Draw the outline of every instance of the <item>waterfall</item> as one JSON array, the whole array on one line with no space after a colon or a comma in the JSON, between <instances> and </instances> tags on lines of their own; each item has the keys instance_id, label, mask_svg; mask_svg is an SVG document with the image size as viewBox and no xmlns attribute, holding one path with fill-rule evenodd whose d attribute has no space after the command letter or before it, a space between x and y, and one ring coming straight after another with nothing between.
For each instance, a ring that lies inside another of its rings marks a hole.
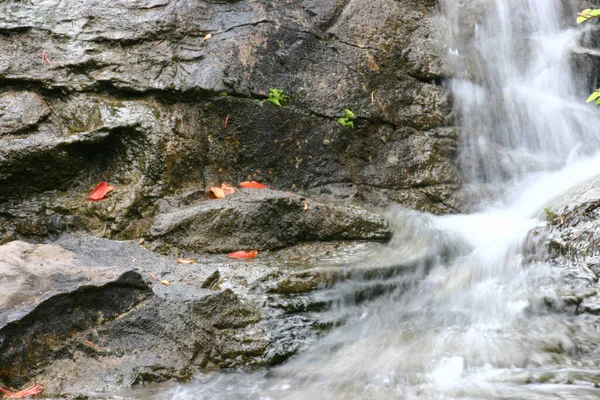
<instances>
[{"instance_id":1,"label":"waterfall","mask_svg":"<svg viewBox=\"0 0 600 400\"><path fill-rule=\"evenodd\" d=\"M576 68L572 56L582 29L569 27L560 0L440 0L446 38L446 64L452 75L449 86L454 95L461 135L460 163L467 184L500 196L494 199L480 196L478 212L466 215L436 217L398 208L389 212L399 223L394 242L365 264L369 266L403 264L418 247L428 262L410 274L413 279L408 284L405 275L387 278L396 287L368 303L340 302L330 311L344 316L344 323L294 359L268 372L223 374L201 377L198 384L173 389L168 395L174 399L216 398L221 399L518 399L598 399L600 362L582 356L600 348L596 324L547 307L547 303L559 298L567 289L559 267L542 263L525 263L522 248L527 233L542 224L541 211L552 199L600 173L600 134L600 112L584 102L589 90L585 76L593 72ZM357 278L340 283L330 293L348 293L366 283Z\"/></svg>"},{"instance_id":2,"label":"waterfall","mask_svg":"<svg viewBox=\"0 0 600 400\"><path fill-rule=\"evenodd\" d=\"M466 181L496 185L519 179L534 171L548 171L560 169L575 158L592 154L600 149L600 136L594 128L600 121L599 113L584 102L585 93L577 82L586 82L585 76L593 72L582 68L575 69L571 53L577 45L579 30L569 28L562 9L563 0L441 0L441 7L448 23L446 60L454 76L450 85L455 98L460 120L462 139L460 162ZM570 22L574 20L575 15L569 15Z\"/></svg>"}]
</instances>

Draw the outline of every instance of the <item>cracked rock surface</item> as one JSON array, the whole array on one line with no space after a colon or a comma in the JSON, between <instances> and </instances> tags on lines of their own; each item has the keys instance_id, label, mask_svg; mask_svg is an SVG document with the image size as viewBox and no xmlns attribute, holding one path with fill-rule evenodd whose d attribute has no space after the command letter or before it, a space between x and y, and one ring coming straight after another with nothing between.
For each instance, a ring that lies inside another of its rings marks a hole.
<instances>
[{"instance_id":1,"label":"cracked rock surface","mask_svg":"<svg viewBox=\"0 0 600 400\"><path fill-rule=\"evenodd\" d=\"M160 198L190 188L254 179L264 182L271 188L380 205L397 202L419 209L440 213L456 211L454 194L460 183L454 161L457 131L453 126L450 93L439 84L444 78L440 62L441 43L432 29L436 21L433 0L418 2L403 0L288 1L256 0L233 1L131 0L106 2L63 0L21 2L9 0L0 5L0 183L4 189L0 195L0 237L3 241L79 229L110 236L137 237L146 229ZM84 196L102 179L116 187L110 208L86 205ZM280 88L291 97L286 107L277 107L265 101L270 88ZM336 121L347 107L356 114L356 129L342 128Z\"/></svg>"},{"instance_id":2,"label":"cracked rock surface","mask_svg":"<svg viewBox=\"0 0 600 400\"><path fill-rule=\"evenodd\" d=\"M51 244L31 244L16 240L0 247L0 281L5 289L0 292L0 387L18 387L35 380L45 386L47 395L61 397L113 391L148 382L186 381L199 372L223 368L258 367L281 363L319 335L332 323L315 313L337 298L313 297L310 292L328 287L350 273L344 266L369 256L382 248L376 243L334 244L309 244L274 252L261 252L256 260L231 260L223 256L195 256L197 263L179 264L176 258L158 255L133 242L122 242L85 235L65 234ZM392 264L388 269L360 269L355 272L362 276L389 275L405 269Z\"/></svg>"},{"instance_id":3,"label":"cracked rock surface","mask_svg":"<svg viewBox=\"0 0 600 400\"><path fill-rule=\"evenodd\" d=\"M186 381L200 371L280 364L337 321L316 316L340 299L326 291L337 281L358 274L360 279L384 279L405 270L394 264L382 272L347 267L378 251L392 233L387 220L352 203L380 206L395 203L435 213L457 212L456 195L460 182L454 160L458 136L440 57L443 45L432 28L439 24L434 0L119 0L102 2L91 0L0 1L0 198L0 315L0 386L18 387L36 379L53 395L104 392L148 382ZM257 179L273 190L241 191L225 199L210 200L203 187ZM257 260L238 261L210 253L238 250L248 247L259 248ZM89 190L104 180L116 189L103 201L89 201ZM283 108L266 101L270 88L282 89L290 98ZM337 123L347 108L356 115L354 130ZM389 289L376 284L360 297L379 296ZM177 264L178 256L198 259L194 264ZM343 243L339 240L367 240L372 242Z\"/></svg>"},{"instance_id":4,"label":"cracked rock surface","mask_svg":"<svg viewBox=\"0 0 600 400\"><path fill-rule=\"evenodd\" d=\"M381 216L356 206L333 204L309 200L297 195L268 190L242 190L231 196L219 201L210 200L188 201L193 194L163 201L161 211L150 230L150 234L169 244L184 249L200 252L230 252L241 249L251 249L272 250L306 242L317 242L351 240L367 240L385 242L393 236L388 222Z\"/></svg>"}]
</instances>

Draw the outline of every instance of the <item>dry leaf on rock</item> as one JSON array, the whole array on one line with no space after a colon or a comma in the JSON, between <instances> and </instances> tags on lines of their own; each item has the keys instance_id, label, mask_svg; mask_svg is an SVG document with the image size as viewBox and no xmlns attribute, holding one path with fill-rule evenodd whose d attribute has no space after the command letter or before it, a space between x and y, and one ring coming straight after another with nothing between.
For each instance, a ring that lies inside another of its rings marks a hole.
<instances>
[{"instance_id":1,"label":"dry leaf on rock","mask_svg":"<svg viewBox=\"0 0 600 400\"><path fill-rule=\"evenodd\" d=\"M89 197L89 199L94 201L98 201L104 199L106 195L107 194L111 192L115 189L113 186L109 186L107 182L101 182L90 192Z\"/></svg>"},{"instance_id":2,"label":"dry leaf on rock","mask_svg":"<svg viewBox=\"0 0 600 400\"><path fill-rule=\"evenodd\" d=\"M208 186L210 187L206 187L206 190L210 192L217 198L223 198L226 196L222 188L216 187Z\"/></svg>"},{"instance_id":3,"label":"dry leaf on rock","mask_svg":"<svg viewBox=\"0 0 600 400\"><path fill-rule=\"evenodd\" d=\"M254 181L249 181L251 182L245 181L240 183L239 182L239 186L243 188L261 189L265 189L268 187L267 186L258 182Z\"/></svg>"},{"instance_id":4,"label":"dry leaf on rock","mask_svg":"<svg viewBox=\"0 0 600 400\"><path fill-rule=\"evenodd\" d=\"M230 253L227 255L229 258L238 259L251 259L255 258L258 253L258 250L253 250L249 251L238 251Z\"/></svg>"},{"instance_id":5,"label":"dry leaf on rock","mask_svg":"<svg viewBox=\"0 0 600 400\"><path fill-rule=\"evenodd\" d=\"M190 258L178 258L177 261L180 264L192 264L197 262L197 260Z\"/></svg>"},{"instance_id":6,"label":"dry leaf on rock","mask_svg":"<svg viewBox=\"0 0 600 400\"><path fill-rule=\"evenodd\" d=\"M12 399L24 398L38 395L43 393L44 389L43 386L35 382L34 384L26 388L19 391L10 390L6 389L0 387L0 392L3 392L5 398Z\"/></svg>"},{"instance_id":7,"label":"dry leaf on rock","mask_svg":"<svg viewBox=\"0 0 600 400\"><path fill-rule=\"evenodd\" d=\"M237 190L236 188L226 183L222 183L221 188L226 196L229 195L234 194Z\"/></svg>"}]
</instances>

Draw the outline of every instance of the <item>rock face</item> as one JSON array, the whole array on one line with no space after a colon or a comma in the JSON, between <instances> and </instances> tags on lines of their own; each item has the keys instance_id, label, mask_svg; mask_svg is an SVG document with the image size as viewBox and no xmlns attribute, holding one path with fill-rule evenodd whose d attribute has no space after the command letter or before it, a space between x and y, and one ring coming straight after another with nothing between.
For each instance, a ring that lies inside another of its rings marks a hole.
<instances>
[{"instance_id":1,"label":"rock face","mask_svg":"<svg viewBox=\"0 0 600 400\"><path fill-rule=\"evenodd\" d=\"M546 209L545 214L548 224L546 228L537 232L530 238L530 242L544 246L545 252L549 258L565 268L576 266L579 270L576 274L597 283L600 273L600 177L597 177L566 193Z\"/></svg>"},{"instance_id":2,"label":"rock face","mask_svg":"<svg viewBox=\"0 0 600 400\"><path fill-rule=\"evenodd\" d=\"M186 379L198 369L252 365L252 358L264 357L269 343L260 310L245 303L230 289L214 291L200 287L214 269L210 267L188 275L185 280L173 271L178 268L175 260L153 254L137 246L86 237L65 237L54 245L34 245L16 241L0 246L0 275L6 289L0 293L0 386L8 385L17 387L32 379L39 381L52 393L106 390L146 381L160 381L173 378ZM168 288L150 278L149 271L155 276L174 281Z\"/></svg>"},{"instance_id":3,"label":"rock face","mask_svg":"<svg viewBox=\"0 0 600 400\"><path fill-rule=\"evenodd\" d=\"M564 194L545 210L547 226L530 233L528 240L528 244L530 251L530 258L536 261L550 261L561 268L565 276L566 284L573 290L562 297L562 303L554 307L570 307L577 313L587 313L600 315L600 293L597 289L597 285L600 275L600 177L597 177Z\"/></svg>"},{"instance_id":4,"label":"rock face","mask_svg":"<svg viewBox=\"0 0 600 400\"><path fill-rule=\"evenodd\" d=\"M68 0L26 3L11 0L0 4L0 83L0 183L4 189L0 194L1 236L6 240L26 236L43 236L68 229L79 229L132 238L154 214L158 198L189 188L257 178L275 189L301 191L338 198L355 199L378 205L396 202L437 213L454 211L453 194L459 182L453 160L456 146L456 128L452 128L451 101L448 91L441 87L440 44L432 31L434 1L361 0L329 1L296 0L285 2L269 0L227 2L150 0L101 2ZM102 179L117 187L110 203L103 206L85 204L85 195ZM270 88L280 88L291 97L286 107L277 107L265 100ZM356 129L342 128L336 121L347 107L356 114ZM44 51L50 61L41 60Z\"/></svg>"},{"instance_id":5,"label":"rock face","mask_svg":"<svg viewBox=\"0 0 600 400\"><path fill-rule=\"evenodd\" d=\"M0 387L20 387L30 381L41 382L49 395L59 397L112 391L145 382L186 381L199 372L223 368L255 367L281 363L337 320L318 320L318 313L309 313L325 309L328 303L342 301L333 294L313 298L309 292L331 286L337 280L353 277L362 281L406 274L407 266L394 263L384 268L368 266L353 271L346 266L380 251L381 246L375 243L311 243L275 252L261 252L257 259L246 261L230 260L223 256L197 256L198 263L180 265L175 258L158 255L133 242L121 242L82 235L63 235L54 244L32 244L16 241L0 246L0 281L4 287L0 294ZM365 283L364 298L379 296L387 291ZM169 280L169 287L158 281Z\"/></svg>"},{"instance_id":6,"label":"rock face","mask_svg":"<svg viewBox=\"0 0 600 400\"><path fill-rule=\"evenodd\" d=\"M315 254L349 263L335 243L311 243L273 253L266 250L312 241L355 240L386 241L391 230L384 219L348 202L384 205L393 202L437 213L456 211L454 195L460 184L454 161L457 135L449 92L442 87L441 44L433 32L435 1L381 0L222 0L119 0L110 2L59 0L24 2L11 0L0 3L0 262L0 382L0 386L18 386L36 379L52 394L104 391L148 381L185 380L202 370L281 363L324 326L302 312L325 308L331 299L314 302L307 293L331 285L341 276L331 268L313 271ZM186 266L130 243L64 233L78 231L124 240L145 237L147 247L168 245L187 253L261 249L258 260L241 262L191 253L200 262ZM201 187L258 179L275 191L242 191L225 199L209 201ZM86 196L99 181L107 181L116 188L107 199L92 203ZM270 88L282 89L290 98L283 108L266 101ZM349 108L356 116L355 129L344 128L336 121ZM298 257L302 271L295 271L288 258ZM358 249L378 249L377 243L358 243ZM378 296L379 289L363 295ZM365 269L365 276L380 276Z\"/></svg>"},{"instance_id":7,"label":"rock face","mask_svg":"<svg viewBox=\"0 0 600 400\"><path fill-rule=\"evenodd\" d=\"M388 223L384 218L356 206L342 205L310 201L300 196L276 191L248 189L239 191L226 199L202 201L187 205L185 200L190 196L163 201L161 211L150 231L151 235L179 248L200 252L228 252L243 249L254 249L269 250L312 241L363 240L388 241L391 237L392 233Z\"/></svg>"}]
</instances>

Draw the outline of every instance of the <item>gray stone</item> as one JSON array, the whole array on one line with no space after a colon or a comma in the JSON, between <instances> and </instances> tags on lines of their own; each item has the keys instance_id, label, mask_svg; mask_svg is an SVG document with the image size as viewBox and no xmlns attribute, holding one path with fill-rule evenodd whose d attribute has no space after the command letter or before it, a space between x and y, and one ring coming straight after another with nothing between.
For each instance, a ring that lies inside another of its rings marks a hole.
<instances>
[{"instance_id":1,"label":"gray stone","mask_svg":"<svg viewBox=\"0 0 600 400\"><path fill-rule=\"evenodd\" d=\"M18 92L8 91L0 94L0 137L7 134L19 134L37 125L40 120L48 116L51 111L40 96L35 93L29 92Z\"/></svg>"},{"instance_id":2,"label":"gray stone","mask_svg":"<svg viewBox=\"0 0 600 400\"><path fill-rule=\"evenodd\" d=\"M28 237L42 237L72 228L119 238L139 237L145 231L160 198L192 188L255 179L268 183L268 187L382 206L394 202L437 213L454 212L460 180L454 164L456 137L434 134L453 125L449 92L439 85L444 75L440 68L441 44L433 28L438 25L434 1L354 0L344 2L295 0L285 3L269 0L171 2L160 0L121 1L100 3L91 0L53 0L41 3L5 2L0 5L0 77L4 90L0 95L0 184L5 188L0 195L0 240ZM99 181L107 181L117 188L109 202L91 207L82 200ZM264 102L270 88L280 88L292 97L285 108ZM356 113L355 129L343 128L336 122L346 107ZM51 63L40 61L44 50Z\"/></svg>"},{"instance_id":3,"label":"gray stone","mask_svg":"<svg viewBox=\"0 0 600 400\"><path fill-rule=\"evenodd\" d=\"M186 379L195 371L209 367L222 367L251 364L250 358L264 355L268 344L265 327L257 324L262 317L256 308L241 301L231 289L216 292L200 288L200 281L183 282L164 268L177 268L176 260L155 255L134 245L83 237L65 237L56 245L34 245L16 241L0 246L0 274L4 288L0 295L0 381L3 386L19 386L30 380L37 380L51 393L110 390L139 382ZM173 283L168 287L154 281L144 269L151 266L154 276L172 279Z\"/></svg>"},{"instance_id":4,"label":"gray stone","mask_svg":"<svg viewBox=\"0 0 600 400\"><path fill-rule=\"evenodd\" d=\"M388 223L383 217L356 206L321 202L296 195L271 190L243 189L223 199L205 200L182 208L180 201L175 200L165 201L150 231L151 235L179 248L201 252L227 252L246 249L272 250L304 242L319 241L364 240L387 241L391 236L391 230Z\"/></svg>"}]
</instances>

